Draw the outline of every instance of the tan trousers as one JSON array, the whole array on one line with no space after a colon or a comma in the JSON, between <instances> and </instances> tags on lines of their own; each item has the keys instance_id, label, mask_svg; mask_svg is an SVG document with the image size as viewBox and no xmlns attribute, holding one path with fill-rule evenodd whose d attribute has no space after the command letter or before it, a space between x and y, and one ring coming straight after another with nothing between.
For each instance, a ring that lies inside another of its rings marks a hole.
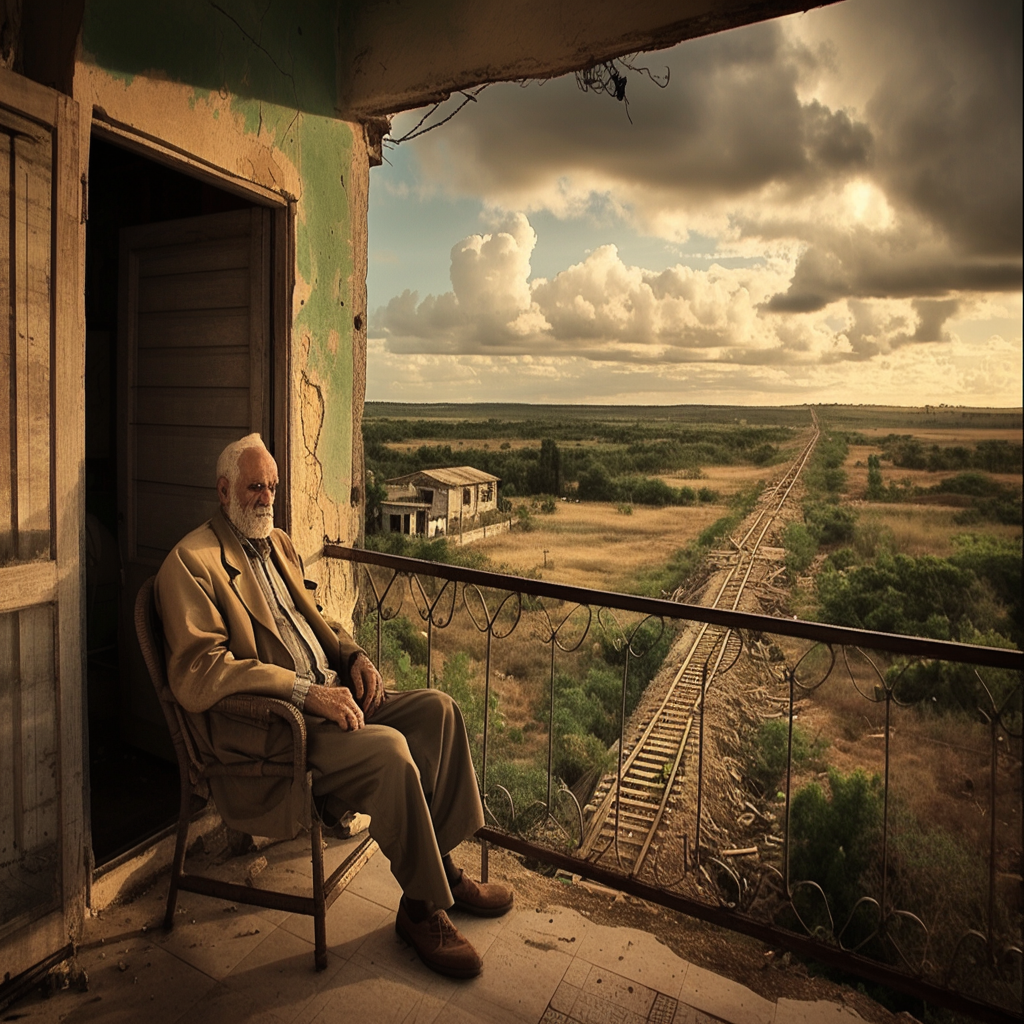
<instances>
[{"instance_id":1,"label":"tan trousers","mask_svg":"<svg viewBox=\"0 0 1024 1024\"><path fill-rule=\"evenodd\" d=\"M392 872L408 898L430 901L440 908L450 907L453 901L441 858L483 826L482 807L461 709L446 693L432 689L388 693L388 698L362 730L344 732L333 722L307 717L307 761L313 773L313 795L328 797L326 810L337 815L349 810L370 814L369 832L390 862Z\"/></svg>"}]
</instances>

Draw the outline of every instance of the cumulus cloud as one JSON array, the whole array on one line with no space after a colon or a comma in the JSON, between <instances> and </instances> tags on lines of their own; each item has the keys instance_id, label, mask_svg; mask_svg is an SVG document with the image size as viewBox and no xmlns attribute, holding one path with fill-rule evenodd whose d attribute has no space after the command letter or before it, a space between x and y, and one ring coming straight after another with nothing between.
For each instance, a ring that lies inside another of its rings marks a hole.
<instances>
[{"instance_id":1,"label":"cumulus cloud","mask_svg":"<svg viewBox=\"0 0 1024 1024\"><path fill-rule=\"evenodd\" d=\"M569 357L631 365L716 363L768 366L830 363L870 359L908 345L950 341L946 323L961 308L958 298L891 298L878 302L838 297L813 304L818 316L782 317L770 314L780 289L793 273L792 264L780 259L745 269L714 265L703 271L679 264L656 272L623 262L614 244L602 246L554 277L530 280L530 257L537 238L525 214L508 215L488 233L468 236L451 248L452 291L423 298L408 290L374 313L373 329L394 353Z\"/></svg>"}]
</instances>

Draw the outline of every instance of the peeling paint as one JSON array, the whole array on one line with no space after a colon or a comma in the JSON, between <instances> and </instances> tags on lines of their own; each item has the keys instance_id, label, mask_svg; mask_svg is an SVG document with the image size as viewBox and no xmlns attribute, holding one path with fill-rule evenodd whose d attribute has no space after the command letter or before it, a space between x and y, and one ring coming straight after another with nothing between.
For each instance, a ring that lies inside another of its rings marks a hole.
<instances>
[{"instance_id":1,"label":"peeling paint","mask_svg":"<svg viewBox=\"0 0 1024 1024\"><path fill-rule=\"evenodd\" d=\"M365 341L353 328L350 309L362 308L365 285L366 150L361 127L338 120L334 114L336 5L328 0L183 0L171 9L124 0L87 0L82 33L82 57L76 69L75 94L85 110L99 106L112 118L233 173L295 200L295 252L290 396L292 534L301 553L316 560L325 535L355 540L360 530L360 511L349 504L353 484L361 486L360 465L353 466L354 413L362 407L363 353L355 349ZM321 563L317 568L332 577L331 589L336 596L351 595L351 581Z\"/></svg>"}]
</instances>

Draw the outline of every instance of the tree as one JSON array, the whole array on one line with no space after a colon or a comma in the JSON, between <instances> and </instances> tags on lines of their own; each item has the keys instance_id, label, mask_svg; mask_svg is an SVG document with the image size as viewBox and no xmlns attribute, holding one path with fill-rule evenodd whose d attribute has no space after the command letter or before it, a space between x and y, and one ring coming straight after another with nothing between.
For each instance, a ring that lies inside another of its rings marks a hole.
<instances>
[{"instance_id":1,"label":"tree","mask_svg":"<svg viewBox=\"0 0 1024 1024\"><path fill-rule=\"evenodd\" d=\"M555 440L544 438L541 443L540 457L533 473L532 488L533 493L544 493L556 495L560 495L562 490L562 481L561 455Z\"/></svg>"},{"instance_id":2,"label":"tree","mask_svg":"<svg viewBox=\"0 0 1024 1024\"><path fill-rule=\"evenodd\" d=\"M868 455L868 473L866 497L870 500L882 500L884 493L884 488L880 465L880 457L876 454Z\"/></svg>"},{"instance_id":3,"label":"tree","mask_svg":"<svg viewBox=\"0 0 1024 1024\"><path fill-rule=\"evenodd\" d=\"M380 531L382 512L381 505L387 498L387 488L383 481L378 482L374 473L371 471L366 473L365 498L365 532L370 535Z\"/></svg>"}]
</instances>

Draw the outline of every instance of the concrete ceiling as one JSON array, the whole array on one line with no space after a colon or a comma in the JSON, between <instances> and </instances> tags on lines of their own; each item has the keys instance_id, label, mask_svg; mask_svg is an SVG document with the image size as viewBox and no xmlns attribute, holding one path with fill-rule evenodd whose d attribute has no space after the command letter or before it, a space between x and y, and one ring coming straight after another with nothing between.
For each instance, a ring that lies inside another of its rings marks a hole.
<instances>
[{"instance_id":1,"label":"concrete ceiling","mask_svg":"<svg viewBox=\"0 0 1024 1024\"><path fill-rule=\"evenodd\" d=\"M832 0L536 0L352 0L339 6L337 75L338 113L351 120L385 115L435 102L459 90L489 82L554 77L630 53L669 47L680 41L829 4Z\"/></svg>"}]
</instances>

